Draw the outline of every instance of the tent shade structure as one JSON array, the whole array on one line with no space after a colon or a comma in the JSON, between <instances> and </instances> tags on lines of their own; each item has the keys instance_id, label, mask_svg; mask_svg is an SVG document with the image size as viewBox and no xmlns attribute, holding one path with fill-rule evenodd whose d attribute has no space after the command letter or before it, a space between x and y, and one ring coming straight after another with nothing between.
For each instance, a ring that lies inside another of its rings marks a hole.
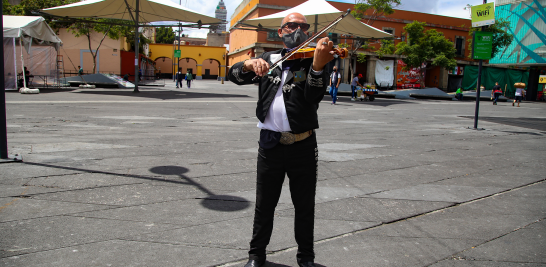
<instances>
[{"instance_id":1,"label":"tent shade structure","mask_svg":"<svg viewBox=\"0 0 546 267\"><path fill-rule=\"evenodd\" d=\"M258 18L243 21L238 23L243 26L247 26L260 27L270 29L278 29L281 25L282 21L286 15L296 12L305 16L307 20L307 23L311 24L311 31L319 30L323 28L340 16L343 12L337 9L324 0L309 0L293 8L281 12ZM386 38L390 38L394 37L390 34L370 26L356 19L352 15L348 15L336 25L327 31L329 32L350 35L365 38L373 38L377 39Z\"/></svg>"},{"instance_id":2,"label":"tent shade structure","mask_svg":"<svg viewBox=\"0 0 546 267\"><path fill-rule=\"evenodd\" d=\"M196 23L200 26L204 24L218 24L222 21L213 17L207 16L175 4L167 0L90 0L41 10L41 12L47 14L58 17L81 18L103 18L112 19L129 20L134 22L135 32L134 42L138 44L140 23L146 23L162 21L168 21L191 22ZM137 73L139 73L139 46L135 44L135 81L137 80ZM138 87L138 81L135 84L134 92L139 92Z\"/></svg>"},{"instance_id":3,"label":"tent shade structure","mask_svg":"<svg viewBox=\"0 0 546 267\"><path fill-rule=\"evenodd\" d=\"M4 89L16 89L18 86L18 81L30 80L23 71L23 67L27 67L32 75L36 78L34 84L43 82L46 87L48 82L56 82L60 79L56 64L57 56L57 51L62 42L45 21L43 17L37 16L15 16L3 15L3 37L4 59ZM26 81L21 87L24 89L20 92L33 92L26 89ZM18 77L21 72L22 76Z\"/></svg>"},{"instance_id":4,"label":"tent shade structure","mask_svg":"<svg viewBox=\"0 0 546 267\"><path fill-rule=\"evenodd\" d=\"M42 12L55 16L64 17L91 18L103 18L129 20L134 21L133 17L135 13L137 2L139 2L139 22L145 23L161 21L170 21L193 22L197 23L200 20L202 24L209 24L220 23L220 20L191 10L167 0L89 0L51 8L43 9ZM126 7L128 3L130 8Z\"/></svg>"}]
</instances>

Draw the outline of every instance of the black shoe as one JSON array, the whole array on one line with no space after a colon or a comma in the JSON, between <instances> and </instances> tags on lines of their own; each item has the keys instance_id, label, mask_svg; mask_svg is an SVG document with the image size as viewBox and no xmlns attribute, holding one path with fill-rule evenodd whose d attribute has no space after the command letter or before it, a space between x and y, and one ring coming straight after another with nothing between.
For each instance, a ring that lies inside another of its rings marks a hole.
<instances>
[{"instance_id":1,"label":"black shoe","mask_svg":"<svg viewBox=\"0 0 546 267\"><path fill-rule=\"evenodd\" d=\"M315 262L310 261L306 262L299 262L298 260L298 265L301 267L316 267L314 263Z\"/></svg>"},{"instance_id":2,"label":"black shoe","mask_svg":"<svg viewBox=\"0 0 546 267\"><path fill-rule=\"evenodd\" d=\"M263 261L261 261L250 259L246 264L244 267L259 267L264 266L265 262L265 260Z\"/></svg>"}]
</instances>

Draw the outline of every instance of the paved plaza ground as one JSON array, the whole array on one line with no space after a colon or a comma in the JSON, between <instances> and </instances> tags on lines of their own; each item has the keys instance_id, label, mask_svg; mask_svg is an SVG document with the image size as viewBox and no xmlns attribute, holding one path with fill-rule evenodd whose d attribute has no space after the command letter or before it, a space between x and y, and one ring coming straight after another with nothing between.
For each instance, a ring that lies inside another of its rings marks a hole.
<instances>
[{"instance_id":1,"label":"paved plaza ground","mask_svg":"<svg viewBox=\"0 0 546 267\"><path fill-rule=\"evenodd\" d=\"M195 81L192 88L175 89L174 82L167 80L165 87L142 87L137 95L130 89L85 89L44 90L38 95L25 95L14 92L6 92L7 125L9 153L21 155L23 162L0 163L0 266L243 266L247 258L254 208L258 129L255 114L257 86L241 86L209 80ZM315 246L317 266L427 266L440 267L495 266L546 266L546 102L525 102L518 108L506 102L494 106L489 102L481 102L478 130L473 129L475 102L430 100L378 99L372 102L352 102L348 96L340 96L338 105L330 105L331 98L326 95L319 109L319 177L316 200ZM296 266L296 245L293 235L294 210L286 186L276 211L275 226L269 249L267 267Z\"/></svg>"}]
</instances>

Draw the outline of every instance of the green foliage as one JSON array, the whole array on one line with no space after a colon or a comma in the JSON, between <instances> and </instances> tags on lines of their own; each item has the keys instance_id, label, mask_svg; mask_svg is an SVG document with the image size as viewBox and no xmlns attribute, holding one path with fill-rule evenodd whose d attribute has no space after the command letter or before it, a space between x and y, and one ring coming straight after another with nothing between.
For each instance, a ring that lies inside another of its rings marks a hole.
<instances>
[{"instance_id":1,"label":"green foliage","mask_svg":"<svg viewBox=\"0 0 546 267\"><path fill-rule=\"evenodd\" d=\"M85 19L90 22L84 22L80 21L72 23L67 29L69 31L73 33L76 37L85 36L89 37L92 32L103 33L108 37L112 39L117 40L122 37L122 33L132 28L127 26L115 25L115 23L120 23L120 20L108 19Z\"/></svg>"},{"instance_id":2,"label":"green foliage","mask_svg":"<svg viewBox=\"0 0 546 267\"><path fill-rule=\"evenodd\" d=\"M403 60L408 68L420 67L424 63L431 60L433 66L440 66L449 69L456 67L456 61L454 58L456 50L453 46L453 43L446 38L443 33L439 32L434 29L426 30L426 32L424 27L426 23L415 21L406 25L404 28L408 35L408 42L400 42L396 47L395 54L407 56Z\"/></svg>"},{"instance_id":3,"label":"green foliage","mask_svg":"<svg viewBox=\"0 0 546 267\"><path fill-rule=\"evenodd\" d=\"M362 63L364 63L366 60L366 55L362 53L357 53L357 62Z\"/></svg>"},{"instance_id":4,"label":"green foliage","mask_svg":"<svg viewBox=\"0 0 546 267\"><path fill-rule=\"evenodd\" d=\"M360 47L360 49L362 49L366 51L371 51L374 47L370 45L370 43L369 41L363 41L365 42L360 42L356 43L359 44L363 43ZM366 62L366 54L362 53L356 53L356 56L357 62L362 63ZM355 50L356 52L356 49Z\"/></svg>"},{"instance_id":5,"label":"green foliage","mask_svg":"<svg viewBox=\"0 0 546 267\"><path fill-rule=\"evenodd\" d=\"M338 47L343 48L349 48L350 45L346 43L340 43L339 42Z\"/></svg>"},{"instance_id":6,"label":"green foliage","mask_svg":"<svg viewBox=\"0 0 546 267\"><path fill-rule=\"evenodd\" d=\"M175 34L172 28L173 27L160 27L156 28L156 43L161 44L171 44L174 42L175 38Z\"/></svg>"},{"instance_id":7,"label":"green foliage","mask_svg":"<svg viewBox=\"0 0 546 267\"><path fill-rule=\"evenodd\" d=\"M19 5L13 5L9 4L8 0L3 0L3 15L11 15L32 16L36 15L31 12L33 11L37 11L41 9L64 5L72 3L79 2L78 0L22 0Z\"/></svg>"},{"instance_id":8,"label":"green foliage","mask_svg":"<svg viewBox=\"0 0 546 267\"><path fill-rule=\"evenodd\" d=\"M385 55L391 55L395 53L396 48L393 40L386 39L382 39L380 48L375 51L379 58L381 58Z\"/></svg>"},{"instance_id":9,"label":"green foliage","mask_svg":"<svg viewBox=\"0 0 546 267\"><path fill-rule=\"evenodd\" d=\"M509 21L503 18L496 19L496 23L485 28L483 31L488 32L492 32L493 33L492 53L492 57L496 57L494 56L501 51L507 46L511 44L513 40L513 35L507 32L506 29L510 26ZM470 58L472 54L473 44L473 38L468 38L469 49L470 53L468 54ZM469 32L469 36L472 37L475 31L482 31L481 27L479 28L471 28Z\"/></svg>"},{"instance_id":10,"label":"green foliage","mask_svg":"<svg viewBox=\"0 0 546 267\"><path fill-rule=\"evenodd\" d=\"M401 0L356 0L354 9L351 13L354 17L360 20L364 17L365 12L370 9L374 9L373 13L369 19L367 24L372 25L378 16L389 15L394 13L394 8L401 4Z\"/></svg>"},{"instance_id":11,"label":"green foliage","mask_svg":"<svg viewBox=\"0 0 546 267\"><path fill-rule=\"evenodd\" d=\"M141 34L139 36L139 53L142 54L143 54L144 48L142 47L146 44L149 44L153 42L152 40L148 39ZM135 51L134 40L134 31L129 34L130 35L124 36L127 38L127 42L130 46L131 51Z\"/></svg>"},{"instance_id":12,"label":"green foliage","mask_svg":"<svg viewBox=\"0 0 546 267\"><path fill-rule=\"evenodd\" d=\"M425 30L425 22L414 21L403 28L408 35L408 42L400 42L396 47L396 54L405 56L402 60L407 65L405 69L417 68L430 61L432 66L439 66L448 69L452 69L457 66L455 58L454 60L456 50L452 42L447 39L442 33L435 30L436 29ZM424 84L423 78L421 79L422 86ZM422 78L422 71L420 75Z\"/></svg>"},{"instance_id":13,"label":"green foliage","mask_svg":"<svg viewBox=\"0 0 546 267\"><path fill-rule=\"evenodd\" d=\"M19 5L11 5L8 0L3 0L3 15L29 16L34 16L37 14L33 14L33 11L37 11L42 9L64 5L79 2L78 0L22 0ZM70 24L65 24L53 21L49 18L45 17L46 21L52 29L57 30L64 27Z\"/></svg>"}]
</instances>

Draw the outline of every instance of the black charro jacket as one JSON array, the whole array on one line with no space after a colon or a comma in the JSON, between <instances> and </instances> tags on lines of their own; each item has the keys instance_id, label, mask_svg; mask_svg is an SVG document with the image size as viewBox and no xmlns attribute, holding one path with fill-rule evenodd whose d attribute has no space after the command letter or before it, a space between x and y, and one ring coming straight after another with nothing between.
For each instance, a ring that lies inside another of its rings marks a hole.
<instances>
[{"instance_id":1,"label":"black charro jacket","mask_svg":"<svg viewBox=\"0 0 546 267\"><path fill-rule=\"evenodd\" d=\"M328 73L324 70L320 75L316 75L311 71L313 58L294 60L285 80L284 86L279 90L283 90L283 96L286 109L287 115L292 132L296 134L319 128L317 111L320 103L324 96L328 81ZM272 72L259 79L259 97L256 110L256 117L263 123L279 87L282 71L278 66ZM250 84L257 82L251 80L257 75L253 72L243 73L243 61L233 65L228 74L229 80L239 85ZM276 62L271 62L270 58L272 54L280 54L281 50L263 53L259 58L262 58L271 65Z\"/></svg>"}]
</instances>

